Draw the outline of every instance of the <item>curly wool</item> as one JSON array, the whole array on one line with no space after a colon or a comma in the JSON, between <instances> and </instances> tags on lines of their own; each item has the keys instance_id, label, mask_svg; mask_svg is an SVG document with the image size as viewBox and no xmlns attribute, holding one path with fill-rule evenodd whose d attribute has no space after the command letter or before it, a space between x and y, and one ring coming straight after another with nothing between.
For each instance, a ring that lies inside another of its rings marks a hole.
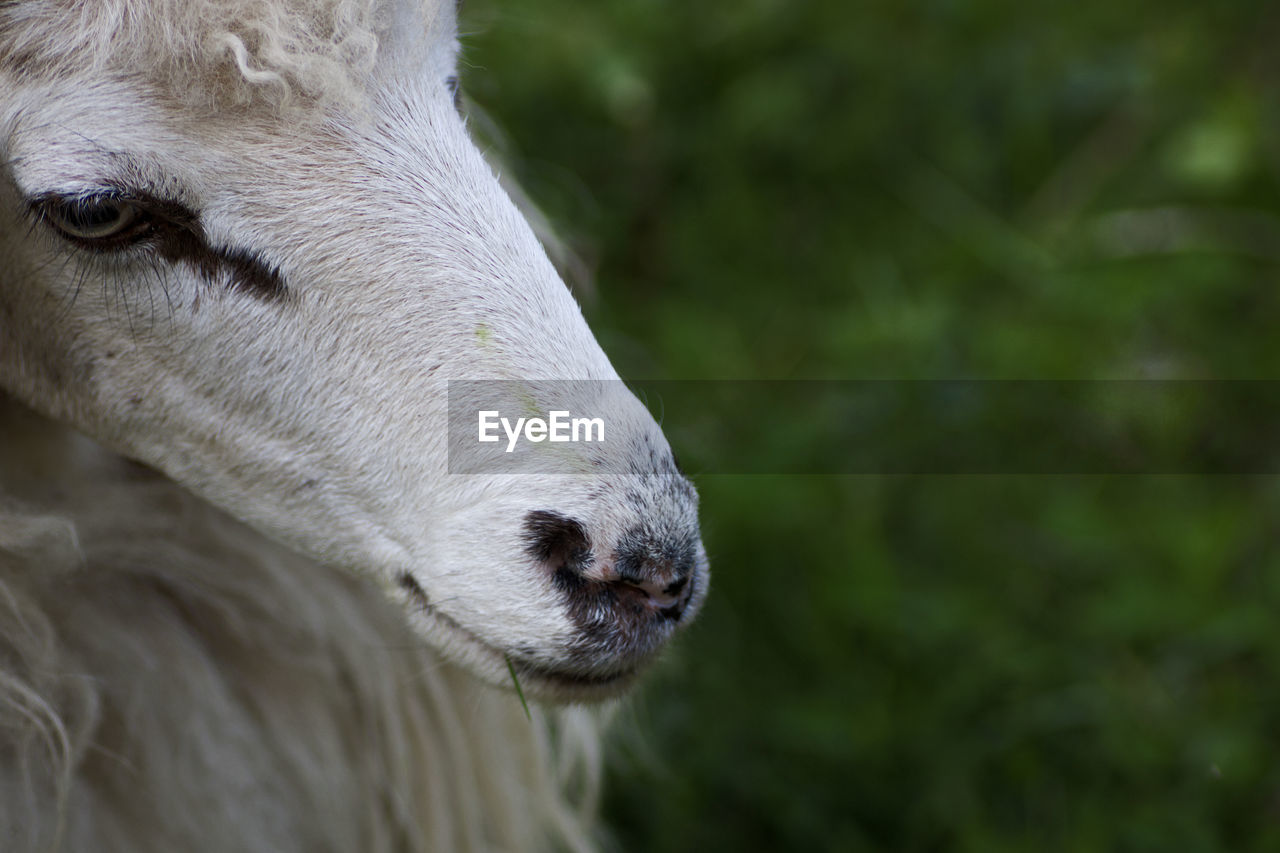
<instances>
[{"instance_id":1,"label":"curly wool","mask_svg":"<svg viewBox=\"0 0 1280 853\"><path fill-rule=\"evenodd\" d=\"M280 105L299 97L313 103L353 103L359 99L361 77L371 71L387 21L383 0L105 0L28 3L21 0L0 0L0 65L36 75L91 71L98 69L147 69L149 78L183 100L242 103L261 97Z\"/></svg>"}]
</instances>

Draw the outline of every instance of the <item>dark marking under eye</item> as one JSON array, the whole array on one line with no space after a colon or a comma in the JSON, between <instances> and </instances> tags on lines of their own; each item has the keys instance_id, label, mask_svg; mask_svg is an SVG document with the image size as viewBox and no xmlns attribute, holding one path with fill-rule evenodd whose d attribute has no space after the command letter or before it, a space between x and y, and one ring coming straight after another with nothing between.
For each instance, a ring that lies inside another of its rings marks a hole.
<instances>
[{"instance_id":1,"label":"dark marking under eye","mask_svg":"<svg viewBox=\"0 0 1280 853\"><path fill-rule=\"evenodd\" d=\"M241 249L218 249L210 248L208 269L204 261L188 258L207 279L213 279L218 269L227 272L233 289L256 296L275 299L285 296L287 292L285 281L278 268L269 265L253 252Z\"/></svg>"},{"instance_id":2,"label":"dark marking under eye","mask_svg":"<svg viewBox=\"0 0 1280 853\"><path fill-rule=\"evenodd\" d=\"M187 263L207 281L216 282L222 274L229 279L232 289L262 298L276 299L285 297L288 292L285 280L279 269L267 263L255 252L246 249L210 246L198 214L183 205L162 199L119 185L103 195L136 206L150 225L136 241L150 243L156 253L169 263ZM35 200L32 205L37 214L43 205L66 202L65 198L46 196ZM110 252L110 248L95 246L90 242L72 240L89 251Z\"/></svg>"},{"instance_id":3,"label":"dark marking under eye","mask_svg":"<svg viewBox=\"0 0 1280 853\"><path fill-rule=\"evenodd\" d=\"M149 202L138 202L145 210L152 211L172 227L157 227L154 238L156 250L166 261L188 263L208 281L215 282L221 272L226 274L234 290L265 298L281 298L287 293L285 280L279 270L263 261L259 255L247 249L215 247L210 245L197 215L185 207L168 202L159 202L165 210L159 211L152 208Z\"/></svg>"}]
</instances>

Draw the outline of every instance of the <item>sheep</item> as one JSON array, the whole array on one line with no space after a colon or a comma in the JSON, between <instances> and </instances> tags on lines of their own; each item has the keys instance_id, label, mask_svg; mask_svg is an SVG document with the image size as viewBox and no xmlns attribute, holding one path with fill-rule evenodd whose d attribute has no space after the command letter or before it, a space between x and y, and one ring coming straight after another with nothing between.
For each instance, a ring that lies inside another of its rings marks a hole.
<instances>
[{"instance_id":1,"label":"sheep","mask_svg":"<svg viewBox=\"0 0 1280 853\"><path fill-rule=\"evenodd\" d=\"M456 9L433 0L2 0L0 15L0 846L4 851L425 851L593 849L601 757L601 712L580 705L623 693L702 606L709 580L694 494L651 415L622 385L525 219L473 143L456 102ZM465 437L494 399L547 410L571 407L608 425L609 441L569 452L535 443L515 455L534 468L495 468Z\"/></svg>"}]
</instances>

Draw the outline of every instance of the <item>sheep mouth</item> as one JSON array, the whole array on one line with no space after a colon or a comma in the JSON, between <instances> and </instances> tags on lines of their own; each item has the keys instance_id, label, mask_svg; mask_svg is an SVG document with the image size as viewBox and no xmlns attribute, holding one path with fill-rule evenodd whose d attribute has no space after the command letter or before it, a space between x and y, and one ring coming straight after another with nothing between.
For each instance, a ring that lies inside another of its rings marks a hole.
<instances>
[{"instance_id":1,"label":"sheep mouth","mask_svg":"<svg viewBox=\"0 0 1280 853\"><path fill-rule=\"evenodd\" d=\"M558 691L578 694L579 698L593 693L612 694L617 692L627 685L638 675L640 667L636 666L622 669L604 674L563 669L536 664L513 657L508 657L517 676L521 678L531 678Z\"/></svg>"},{"instance_id":2,"label":"sheep mouth","mask_svg":"<svg viewBox=\"0 0 1280 853\"><path fill-rule=\"evenodd\" d=\"M571 664L561 667L530 660L526 653L505 650L484 638L432 603L416 581L406 575L397 582L408 599L422 635L431 640L443 654L495 686L511 689L513 672L521 688L536 698L551 701L599 701L618 695L633 681L643 667L637 663L610 671L575 668Z\"/></svg>"}]
</instances>

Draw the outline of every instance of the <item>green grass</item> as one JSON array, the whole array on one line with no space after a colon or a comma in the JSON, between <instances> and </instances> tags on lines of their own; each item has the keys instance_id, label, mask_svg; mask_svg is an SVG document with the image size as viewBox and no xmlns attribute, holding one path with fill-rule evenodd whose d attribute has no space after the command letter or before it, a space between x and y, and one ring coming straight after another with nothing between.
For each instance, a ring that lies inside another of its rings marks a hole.
<instances>
[{"instance_id":1,"label":"green grass","mask_svg":"<svg viewBox=\"0 0 1280 853\"><path fill-rule=\"evenodd\" d=\"M530 709L520 683L514 666L509 657L505 657L506 663L515 691L525 713L530 722L532 722L532 717Z\"/></svg>"}]
</instances>

